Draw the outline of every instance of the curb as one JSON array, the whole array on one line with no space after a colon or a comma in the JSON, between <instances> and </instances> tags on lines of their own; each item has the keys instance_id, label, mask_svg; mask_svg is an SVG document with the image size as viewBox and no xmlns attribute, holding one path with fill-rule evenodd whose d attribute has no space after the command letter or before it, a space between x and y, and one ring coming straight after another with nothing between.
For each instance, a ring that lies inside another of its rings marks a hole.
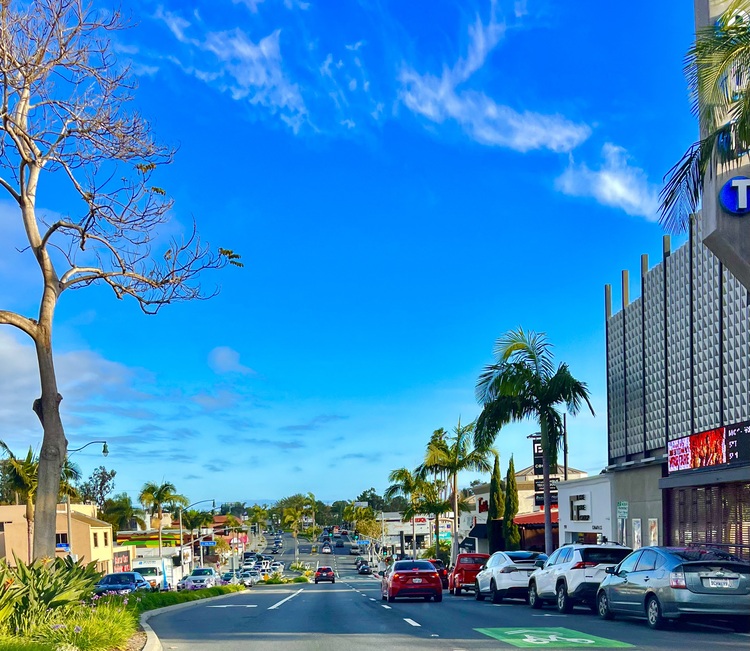
<instances>
[{"instance_id":1,"label":"curb","mask_svg":"<svg viewBox=\"0 0 750 651\"><path fill-rule=\"evenodd\" d=\"M151 617L168 612L180 610L206 602L223 599L238 594L242 594L240 591L231 593L185 602L147 611L141 614L140 619L140 623L147 637L147 641L142 650L143 651L163 651L163 647L157 635L147 622Z\"/></svg>"}]
</instances>

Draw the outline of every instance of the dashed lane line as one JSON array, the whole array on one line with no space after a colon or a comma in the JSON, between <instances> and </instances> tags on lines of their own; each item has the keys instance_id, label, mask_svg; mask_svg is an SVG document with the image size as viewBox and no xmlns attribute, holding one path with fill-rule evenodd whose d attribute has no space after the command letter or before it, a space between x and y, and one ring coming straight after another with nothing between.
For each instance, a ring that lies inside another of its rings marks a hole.
<instances>
[{"instance_id":1,"label":"dashed lane line","mask_svg":"<svg viewBox=\"0 0 750 651\"><path fill-rule=\"evenodd\" d=\"M421 627L421 625L415 621L409 618L404 618L404 621L410 624L411 626L416 627Z\"/></svg>"},{"instance_id":2,"label":"dashed lane line","mask_svg":"<svg viewBox=\"0 0 750 651\"><path fill-rule=\"evenodd\" d=\"M383 604L380 605L385 609L393 609L390 606Z\"/></svg>"}]
</instances>

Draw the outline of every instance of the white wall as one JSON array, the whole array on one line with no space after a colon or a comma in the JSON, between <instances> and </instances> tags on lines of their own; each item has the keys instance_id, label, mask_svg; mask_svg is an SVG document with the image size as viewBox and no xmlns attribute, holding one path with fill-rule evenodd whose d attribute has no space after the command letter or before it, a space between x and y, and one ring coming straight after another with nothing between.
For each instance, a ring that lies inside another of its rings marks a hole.
<instances>
[{"instance_id":1,"label":"white wall","mask_svg":"<svg viewBox=\"0 0 750 651\"><path fill-rule=\"evenodd\" d=\"M579 533L591 533L606 537L610 541L616 541L613 522L611 476L607 474L602 474L594 476L558 483L559 521L559 545L577 541ZM580 520L573 520L571 511L574 504L582 508L579 515L587 515L589 519L584 521ZM581 498L576 500L577 496Z\"/></svg>"}]
</instances>

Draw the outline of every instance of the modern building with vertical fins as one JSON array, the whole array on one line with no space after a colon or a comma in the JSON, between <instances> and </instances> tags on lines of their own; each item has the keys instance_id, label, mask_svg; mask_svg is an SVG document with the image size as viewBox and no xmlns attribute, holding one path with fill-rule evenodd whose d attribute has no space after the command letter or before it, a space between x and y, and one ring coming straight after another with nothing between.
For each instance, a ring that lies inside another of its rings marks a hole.
<instances>
[{"instance_id":1,"label":"modern building with vertical fins","mask_svg":"<svg viewBox=\"0 0 750 651\"><path fill-rule=\"evenodd\" d=\"M628 544L706 544L726 546L728 550L750 558L750 292L703 243L700 220L694 218L688 242L672 252L669 236L664 238L662 259L651 267L647 255L641 257L640 290L636 298L630 299L631 284L627 270L622 273L622 309L613 313L611 286L605 286L608 414L608 471L611 475L613 499L618 503L617 528L619 541Z\"/></svg>"}]
</instances>

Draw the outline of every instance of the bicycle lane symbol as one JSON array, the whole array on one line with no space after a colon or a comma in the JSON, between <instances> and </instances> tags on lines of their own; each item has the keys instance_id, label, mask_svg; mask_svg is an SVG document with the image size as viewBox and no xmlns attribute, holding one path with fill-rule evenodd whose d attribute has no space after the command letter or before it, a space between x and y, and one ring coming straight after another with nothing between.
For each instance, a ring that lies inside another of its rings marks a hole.
<instances>
[{"instance_id":1,"label":"bicycle lane symbol","mask_svg":"<svg viewBox=\"0 0 750 651\"><path fill-rule=\"evenodd\" d=\"M478 632L511 645L524 648L619 648L632 647L633 645L615 640L595 636L564 628L489 628L487 629L474 629Z\"/></svg>"}]
</instances>

